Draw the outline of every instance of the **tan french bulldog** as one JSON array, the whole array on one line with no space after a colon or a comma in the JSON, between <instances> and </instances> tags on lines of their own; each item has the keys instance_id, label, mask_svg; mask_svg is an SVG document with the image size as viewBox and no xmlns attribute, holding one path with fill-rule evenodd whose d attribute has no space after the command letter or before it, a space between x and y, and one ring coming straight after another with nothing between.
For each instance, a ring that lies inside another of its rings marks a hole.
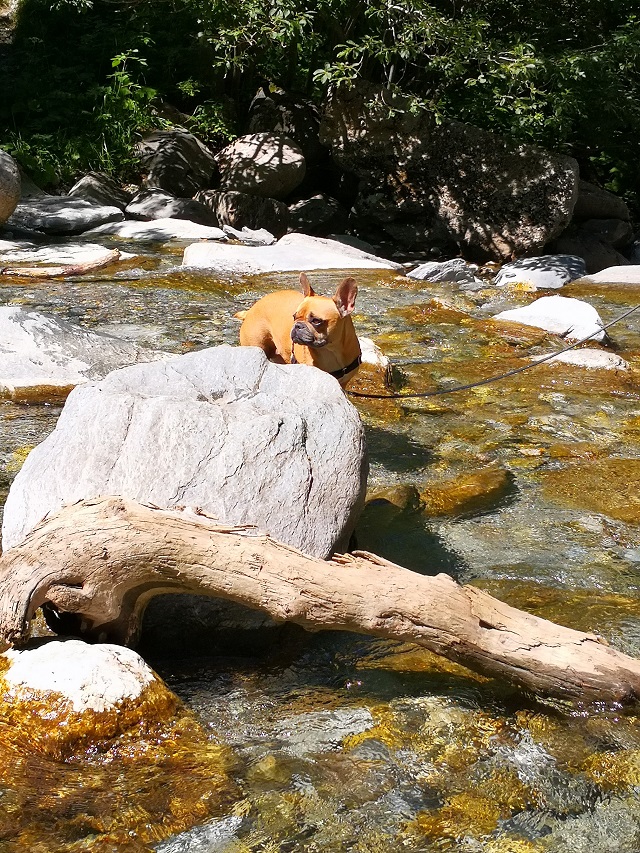
<instances>
[{"instance_id":1,"label":"tan french bulldog","mask_svg":"<svg viewBox=\"0 0 640 853\"><path fill-rule=\"evenodd\" d=\"M248 310L234 315L243 321L240 331L240 345L261 347L270 360L279 363L298 363L312 365L335 376L343 388L354 377L361 362L361 349L351 318L355 305L357 286L354 278L346 278L338 286L333 298L316 295L305 273L300 273L300 283L303 297L295 290L276 291L261 298Z\"/></svg>"}]
</instances>

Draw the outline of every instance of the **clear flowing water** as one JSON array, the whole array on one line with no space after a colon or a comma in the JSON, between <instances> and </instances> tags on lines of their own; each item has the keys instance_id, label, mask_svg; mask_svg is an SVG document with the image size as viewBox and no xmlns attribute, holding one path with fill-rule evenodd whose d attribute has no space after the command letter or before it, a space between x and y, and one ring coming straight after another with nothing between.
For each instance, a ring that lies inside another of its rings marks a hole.
<instances>
[{"instance_id":1,"label":"clear flowing water","mask_svg":"<svg viewBox=\"0 0 640 853\"><path fill-rule=\"evenodd\" d=\"M166 757L157 745L135 754L83 755L58 763L11 748L0 730L0 851L165 851L436 851L637 853L640 848L640 730L635 710L547 703L499 681L486 679L414 647L347 634L307 634L295 628L197 635L180 627L145 643L143 653L204 727L208 742L229 749L228 789L221 792L216 752ZM640 319L634 315L611 331L611 347L631 364L627 372L593 371L567 365L542 365L494 384L445 396L395 401L353 399L366 426L371 462L370 501L357 530L358 545L427 575L443 570L516 606L575 628L596 632L627 653L640 656L640 384ZM443 388L501 373L562 345L552 334L489 320L497 311L529 302L533 294L490 287L465 292L458 285L418 283L385 271L358 274L357 330L374 339L394 364L394 385L407 393ZM116 275L97 274L78 281L0 282L0 304L19 304L174 353L237 341L236 312L270 289L295 286L294 274L230 280L174 268L181 255L167 250L128 262ZM0 504L29 449L53 430L60 408L55 405L20 406L0 401ZM587 299L607 322L640 300L640 289L570 285L561 294ZM317 291L331 294L340 275L317 272L310 277Z\"/></svg>"}]
</instances>

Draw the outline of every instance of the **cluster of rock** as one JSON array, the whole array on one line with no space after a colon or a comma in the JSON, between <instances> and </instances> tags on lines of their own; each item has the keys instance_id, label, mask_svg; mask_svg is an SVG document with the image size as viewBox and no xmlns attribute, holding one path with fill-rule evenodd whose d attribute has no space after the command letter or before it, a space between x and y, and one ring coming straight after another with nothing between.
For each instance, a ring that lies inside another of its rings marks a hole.
<instances>
[{"instance_id":1,"label":"cluster of rock","mask_svg":"<svg viewBox=\"0 0 640 853\"><path fill-rule=\"evenodd\" d=\"M134 194L102 174L85 175L65 196L23 199L9 220L9 225L54 234L82 233L100 226L99 233L141 239L237 240L270 243L292 231L318 237L348 233L373 243L386 258L456 257L478 262L502 262L549 253L577 255L585 261L587 273L639 261L640 252L626 204L613 194L580 179L577 161L530 145L518 145L472 126L452 121L438 122L427 112L415 114L403 99L366 85L335 92L322 111L281 91L258 93L249 110L248 133L215 154L187 130L153 131L139 143L137 152L145 172L144 184ZM0 222L11 206L0 200ZM11 175L6 179L11 197Z\"/></svg>"}]
</instances>

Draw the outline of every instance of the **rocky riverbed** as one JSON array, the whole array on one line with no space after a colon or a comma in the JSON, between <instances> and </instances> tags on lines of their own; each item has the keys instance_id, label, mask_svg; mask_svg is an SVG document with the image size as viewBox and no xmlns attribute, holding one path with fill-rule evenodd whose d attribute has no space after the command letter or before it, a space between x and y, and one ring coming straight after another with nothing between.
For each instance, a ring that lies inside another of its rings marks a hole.
<instances>
[{"instance_id":1,"label":"rocky riverbed","mask_svg":"<svg viewBox=\"0 0 640 853\"><path fill-rule=\"evenodd\" d=\"M8 729L0 738L3 796L0 800L0 843L13 851L136 851L392 850L515 853L586 851L635 853L640 845L640 731L634 710L546 703L410 646L346 634L311 634L289 627L274 628L225 614L216 630L209 612L189 606L170 622L150 611L140 651L187 707L169 731L146 732L135 744L116 742L59 759L25 747ZM424 574L444 571L534 614L601 635L626 652L640 657L640 453L640 321L635 314L608 330L606 340L579 347L580 363L548 362L495 383L440 396L394 400L351 398L365 424L370 457L369 502L356 529L358 545ZM640 301L640 279L620 284L580 279L548 291L519 279L497 287L491 270L479 268L463 282L411 279L398 270L360 269L356 327L390 358L394 389L404 394L440 391L514 370L569 343L551 331L494 317L550 295L587 302L604 325ZM184 244L168 243L161 250L119 240L117 246L137 256L105 270L66 280L0 279L1 305L42 314L152 350L176 354L237 341L238 324L232 315L269 290L296 285L296 272L245 277L180 266ZM0 502L31 448L52 432L60 411L60 394L34 402L0 401ZM366 367L352 389L385 393L378 374ZM339 271L310 272L314 289L331 293Z\"/></svg>"}]
</instances>

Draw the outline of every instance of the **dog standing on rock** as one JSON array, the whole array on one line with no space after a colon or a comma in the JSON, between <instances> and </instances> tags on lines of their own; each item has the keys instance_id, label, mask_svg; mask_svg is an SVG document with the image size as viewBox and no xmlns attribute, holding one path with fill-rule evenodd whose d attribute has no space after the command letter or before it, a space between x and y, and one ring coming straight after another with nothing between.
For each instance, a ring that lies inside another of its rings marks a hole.
<instances>
[{"instance_id":1,"label":"dog standing on rock","mask_svg":"<svg viewBox=\"0 0 640 853\"><path fill-rule=\"evenodd\" d=\"M279 363L300 363L314 366L334 376L343 388L354 377L361 362L361 349L351 318L355 305L357 286L354 278L346 278L338 286L333 298L316 295L305 273L300 273L300 283L303 297L295 290L276 291L261 298L248 310L234 315L243 321L240 331L240 345L261 347L271 361Z\"/></svg>"}]
</instances>

